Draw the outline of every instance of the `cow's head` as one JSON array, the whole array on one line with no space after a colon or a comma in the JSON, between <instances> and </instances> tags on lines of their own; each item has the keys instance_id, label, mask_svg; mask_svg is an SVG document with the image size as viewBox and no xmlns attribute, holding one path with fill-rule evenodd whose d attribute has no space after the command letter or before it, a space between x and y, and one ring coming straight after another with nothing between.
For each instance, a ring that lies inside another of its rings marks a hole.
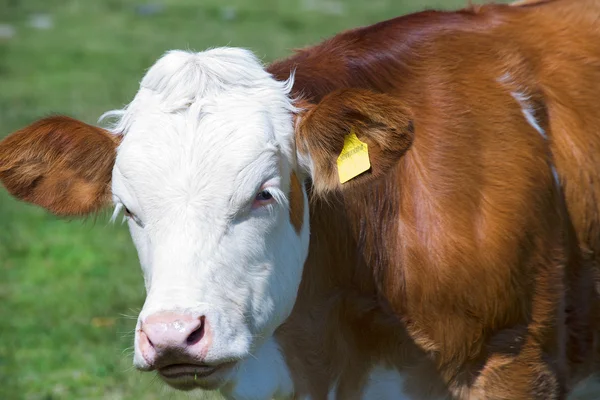
<instances>
[{"instance_id":1,"label":"cow's head","mask_svg":"<svg viewBox=\"0 0 600 400\"><path fill-rule=\"evenodd\" d=\"M340 186L335 170L335 161L349 129L354 126L372 151L372 176L388 168L390 152L398 152L398 141L390 141L390 132L397 133L409 123L397 109L403 108L387 97L359 90L342 92L327 97L317 106L312 106L299 118L290 96L291 84L274 80L250 52L238 49L225 48L196 53L177 51L166 54L147 73L136 96L125 110L111 113L118 120L110 132L66 117L47 117L9 136L0 145L0 178L12 195L43 207L59 215L87 215L113 202L126 216L144 274L147 298L137 321L134 364L142 370L156 369L168 383L180 389L220 387L231 378L240 362L252 356L290 314L295 302L309 243L308 203L304 180L313 178L316 191L324 192Z\"/></svg>"}]
</instances>

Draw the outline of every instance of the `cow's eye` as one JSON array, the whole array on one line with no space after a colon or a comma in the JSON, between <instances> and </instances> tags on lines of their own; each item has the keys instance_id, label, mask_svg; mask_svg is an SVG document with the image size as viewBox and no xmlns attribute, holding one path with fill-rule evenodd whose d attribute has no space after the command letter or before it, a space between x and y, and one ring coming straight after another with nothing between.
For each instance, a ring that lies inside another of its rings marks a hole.
<instances>
[{"instance_id":1,"label":"cow's eye","mask_svg":"<svg viewBox=\"0 0 600 400\"><path fill-rule=\"evenodd\" d=\"M252 206L254 209L263 207L268 205L274 202L274 199L272 193L268 190L260 190L262 191L258 192L255 198Z\"/></svg>"},{"instance_id":2,"label":"cow's eye","mask_svg":"<svg viewBox=\"0 0 600 400\"><path fill-rule=\"evenodd\" d=\"M126 207L124 207L124 215L129 218L133 218L133 215L130 210Z\"/></svg>"},{"instance_id":3,"label":"cow's eye","mask_svg":"<svg viewBox=\"0 0 600 400\"><path fill-rule=\"evenodd\" d=\"M272 199L273 198L272 194L268 191L267 190L263 190L257 194L256 199L258 201L268 201Z\"/></svg>"}]
</instances>

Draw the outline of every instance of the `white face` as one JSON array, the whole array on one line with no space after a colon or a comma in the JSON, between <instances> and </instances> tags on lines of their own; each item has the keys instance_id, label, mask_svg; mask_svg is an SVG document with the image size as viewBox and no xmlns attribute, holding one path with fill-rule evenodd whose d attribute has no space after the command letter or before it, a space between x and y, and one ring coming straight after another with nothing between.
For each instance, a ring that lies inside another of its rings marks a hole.
<instances>
[{"instance_id":1,"label":"white face","mask_svg":"<svg viewBox=\"0 0 600 400\"><path fill-rule=\"evenodd\" d=\"M289 315L294 304L308 248L308 206L304 189L301 184L302 214L301 228L290 219L290 200L293 174L299 174L295 160L292 119L293 107L288 97L289 83L273 81L250 52L238 49L215 49L201 53L171 52L158 61L147 73L135 98L124 112L113 112L121 117L115 130L124 133L113 172L113 194L115 203L127 209L129 228L139 255L147 291L146 301L138 319L134 363L140 369L157 369L166 381L176 387L186 389L196 387L213 388L223 385L234 372L237 362L251 356Z\"/></svg>"}]
</instances>

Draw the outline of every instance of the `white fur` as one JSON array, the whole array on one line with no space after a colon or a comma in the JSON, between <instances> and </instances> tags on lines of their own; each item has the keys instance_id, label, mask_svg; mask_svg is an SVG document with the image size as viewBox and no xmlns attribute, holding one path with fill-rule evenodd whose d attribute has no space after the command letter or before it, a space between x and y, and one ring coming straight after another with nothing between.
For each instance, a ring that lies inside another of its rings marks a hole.
<instances>
[{"instance_id":1,"label":"white fur","mask_svg":"<svg viewBox=\"0 0 600 400\"><path fill-rule=\"evenodd\" d=\"M539 124L534 115L534 111L529 103L530 97L525 91L518 87L519 85L515 83L510 73L508 71L496 80L502 85L511 88L517 87L518 90L511 91L511 96L518 102L521 107L522 112L525 118L530 125L546 140L548 139L547 135L543 128Z\"/></svg>"},{"instance_id":2,"label":"white fur","mask_svg":"<svg viewBox=\"0 0 600 400\"><path fill-rule=\"evenodd\" d=\"M229 399L244 400L285 399L291 399L293 395L293 384L290 373L275 338L271 338L252 356L240 364L231 383L221 390L221 393Z\"/></svg>"},{"instance_id":3,"label":"white fur","mask_svg":"<svg viewBox=\"0 0 600 400\"><path fill-rule=\"evenodd\" d=\"M112 130L124 134L113 173L113 196L116 204L125 206L136 216L128 221L144 274L147 296L138 323L157 311L175 311L204 315L212 333L212 343L204 361L211 363L240 359L237 371L225 385L232 388L231 399L257 399L289 389L291 382L285 374L283 360L271 338L273 332L289 315L294 304L304 262L307 256L309 237L308 204L305 192L304 221L301 232L297 233L291 223L288 210L291 170L303 175L296 162L292 117L295 110L289 97L292 81L280 82L273 79L251 52L242 49L219 48L199 53L170 51L148 70L134 99L125 110L109 112L104 116L118 118ZM253 210L251 204L263 184L268 185L276 203ZM134 362L141 370L148 367L136 344ZM253 356L265 361L260 366ZM249 390L243 397L241 390Z\"/></svg>"},{"instance_id":4,"label":"white fur","mask_svg":"<svg viewBox=\"0 0 600 400\"><path fill-rule=\"evenodd\" d=\"M426 392L426 388L423 388L423 391L413 396L406 393L405 388L405 377L397 370L392 368L388 368L381 365L377 365L372 368L366 381L360 397L363 400L423 400L422 394ZM330 390L326 400L342 400L337 398L337 382ZM435 400L431 396L426 399ZM436 396L435 399L442 399ZM429 393L433 396L433 391Z\"/></svg>"},{"instance_id":5,"label":"white fur","mask_svg":"<svg viewBox=\"0 0 600 400\"><path fill-rule=\"evenodd\" d=\"M523 114L530 125L546 140L548 139L547 134L539 124L534 115L534 111L529 104L530 97L524 93L520 92L512 92L511 94L517 101L521 105Z\"/></svg>"}]
</instances>

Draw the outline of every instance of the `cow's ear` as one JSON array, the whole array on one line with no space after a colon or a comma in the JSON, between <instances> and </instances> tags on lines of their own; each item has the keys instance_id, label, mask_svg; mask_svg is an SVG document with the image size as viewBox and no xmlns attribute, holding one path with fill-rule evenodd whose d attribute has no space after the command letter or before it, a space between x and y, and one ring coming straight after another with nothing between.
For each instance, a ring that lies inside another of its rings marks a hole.
<instances>
[{"instance_id":1,"label":"cow's ear","mask_svg":"<svg viewBox=\"0 0 600 400\"><path fill-rule=\"evenodd\" d=\"M360 185L382 176L398 163L403 154L410 148L414 135L410 110L402 101L389 95L362 89L344 89L332 93L323 98L317 105L308 106L305 113L299 117L296 138L301 156L307 156L315 192L319 194Z\"/></svg>"},{"instance_id":2,"label":"cow's ear","mask_svg":"<svg viewBox=\"0 0 600 400\"><path fill-rule=\"evenodd\" d=\"M97 211L111 200L110 185L117 147L120 139L105 130L68 117L55 116L40 120L10 135L0 142L0 180L12 195L22 200L41 206L55 214L63 216L81 216Z\"/></svg>"}]
</instances>

